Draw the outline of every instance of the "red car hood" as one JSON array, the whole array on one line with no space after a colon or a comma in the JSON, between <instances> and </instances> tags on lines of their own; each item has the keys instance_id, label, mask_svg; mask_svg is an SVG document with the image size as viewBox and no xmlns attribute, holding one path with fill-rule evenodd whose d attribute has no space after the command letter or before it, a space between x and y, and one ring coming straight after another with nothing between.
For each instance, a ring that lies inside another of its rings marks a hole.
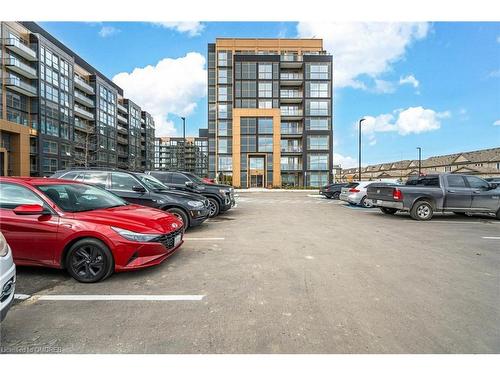
<instances>
[{"instance_id":1,"label":"red car hood","mask_svg":"<svg viewBox=\"0 0 500 375\"><path fill-rule=\"evenodd\" d=\"M117 227L139 233L159 233L163 234L172 232L181 228L183 224L174 215L152 208L136 205L128 205L119 207L74 213L75 219L97 224Z\"/></svg>"}]
</instances>

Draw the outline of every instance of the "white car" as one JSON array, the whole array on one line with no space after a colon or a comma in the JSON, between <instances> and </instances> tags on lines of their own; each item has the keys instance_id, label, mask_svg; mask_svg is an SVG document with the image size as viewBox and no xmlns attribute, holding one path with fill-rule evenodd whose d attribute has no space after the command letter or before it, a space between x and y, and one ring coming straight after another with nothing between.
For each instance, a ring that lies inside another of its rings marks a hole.
<instances>
[{"instance_id":1,"label":"white car","mask_svg":"<svg viewBox=\"0 0 500 375\"><path fill-rule=\"evenodd\" d=\"M371 181L351 182L348 186L341 189L340 199L349 203L353 205L360 205L366 208L370 208L373 207L373 202L367 198L367 188L370 184L377 183L392 183L390 184L398 183L397 180L384 180L382 181Z\"/></svg>"},{"instance_id":2,"label":"white car","mask_svg":"<svg viewBox=\"0 0 500 375\"><path fill-rule=\"evenodd\" d=\"M2 233L0 231L0 321L3 321L14 299L16 276L16 269L13 261L12 252Z\"/></svg>"}]
</instances>

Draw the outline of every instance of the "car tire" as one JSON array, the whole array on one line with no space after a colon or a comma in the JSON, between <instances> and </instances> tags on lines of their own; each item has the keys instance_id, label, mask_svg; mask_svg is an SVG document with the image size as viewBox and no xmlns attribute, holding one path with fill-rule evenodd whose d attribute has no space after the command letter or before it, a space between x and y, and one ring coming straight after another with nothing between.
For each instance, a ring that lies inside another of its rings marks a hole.
<instances>
[{"instance_id":1,"label":"car tire","mask_svg":"<svg viewBox=\"0 0 500 375\"><path fill-rule=\"evenodd\" d=\"M335 192L332 197L334 200L339 200L340 198L340 192Z\"/></svg>"},{"instance_id":2,"label":"car tire","mask_svg":"<svg viewBox=\"0 0 500 375\"><path fill-rule=\"evenodd\" d=\"M380 210L385 214L390 215L394 215L398 210L394 208L384 207L380 207Z\"/></svg>"},{"instance_id":3,"label":"car tire","mask_svg":"<svg viewBox=\"0 0 500 375\"><path fill-rule=\"evenodd\" d=\"M208 198L209 202L209 219L218 215L220 211L220 205L218 201L216 199L212 198Z\"/></svg>"},{"instance_id":4,"label":"car tire","mask_svg":"<svg viewBox=\"0 0 500 375\"><path fill-rule=\"evenodd\" d=\"M373 207L373 203L369 200L368 200L366 196L364 196L361 201L360 204L363 208L371 208Z\"/></svg>"},{"instance_id":5,"label":"car tire","mask_svg":"<svg viewBox=\"0 0 500 375\"><path fill-rule=\"evenodd\" d=\"M415 220L422 221L426 221L430 220L433 216L433 207L431 203L429 201L425 200L420 200L422 201L417 201L413 206L410 211L410 216Z\"/></svg>"},{"instance_id":6,"label":"car tire","mask_svg":"<svg viewBox=\"0 0 500 375\"><path fill-rule=\"evenodd\" d=\"M68 273L76 280L83 283L94 283L104 280L112 274L114 270L114 259L109 249L104 243L97 239L91 238L85 238L74 243L67 252L65 264Z\"/></svg>"},{"instance_id":7,"label":"car tire","mask_svg":"<svg viewBox=\"0 0 500 375\"><path fill-rule=\"evenodd\" d=\"M330 199L334 198L333 197L333 196L328 194L324 194L325 198Z\"/></svg>"},{"instance_id":8,"label":"car tire","mask_svg":"<svg viewBox=\"0 0 500 375\"><path fill-rule=\"evenodd\" d=\"M183 222L183 226L184 230L188 229L190 225L188 216L182 209L178 208L170 208L165 211L172 214Z\"/></svg>"}]
</instances>

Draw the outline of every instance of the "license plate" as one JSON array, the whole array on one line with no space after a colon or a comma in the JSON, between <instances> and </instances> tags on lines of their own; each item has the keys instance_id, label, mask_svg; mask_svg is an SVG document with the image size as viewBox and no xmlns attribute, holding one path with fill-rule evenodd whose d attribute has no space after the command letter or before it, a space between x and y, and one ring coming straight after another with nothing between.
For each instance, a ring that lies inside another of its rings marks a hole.
<instances>
[{"instance_id":1,"label":"license plate","mask_svg":"<svg viewBox=\"0 0 500 375\"><path fill-rule=\"evenodd\" d=\"M174 238L174 247L175 247L181 242L182 236L183 235L179 234Z\"/></svg>"}]
</instances>

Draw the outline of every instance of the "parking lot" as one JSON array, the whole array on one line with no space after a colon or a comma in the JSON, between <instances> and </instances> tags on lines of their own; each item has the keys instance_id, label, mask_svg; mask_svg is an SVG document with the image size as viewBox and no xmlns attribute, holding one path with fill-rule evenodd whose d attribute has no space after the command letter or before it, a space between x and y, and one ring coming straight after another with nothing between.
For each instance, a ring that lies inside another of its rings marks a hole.
<instances>
[{"instance_id":1,"label":"parking lot","mask_svg":"<svg viewBox=\"0 0 500 375\"><path fill-rule=\"evenodd\" d=\"M237 207L187 232L182 249L159 266L136 272L116 274L102 283L81 285L63 271L19 267L16 293L25 300L18 299L1 326L1 348L4 352L122 353L499 353L500 347L500 221L485 217L436 216L431 222L417 222L402 213L395 216L384 215L377 209L358 209L305 191L301 192L244 192L237 197Z\"/></svg>"}]
</instances>

